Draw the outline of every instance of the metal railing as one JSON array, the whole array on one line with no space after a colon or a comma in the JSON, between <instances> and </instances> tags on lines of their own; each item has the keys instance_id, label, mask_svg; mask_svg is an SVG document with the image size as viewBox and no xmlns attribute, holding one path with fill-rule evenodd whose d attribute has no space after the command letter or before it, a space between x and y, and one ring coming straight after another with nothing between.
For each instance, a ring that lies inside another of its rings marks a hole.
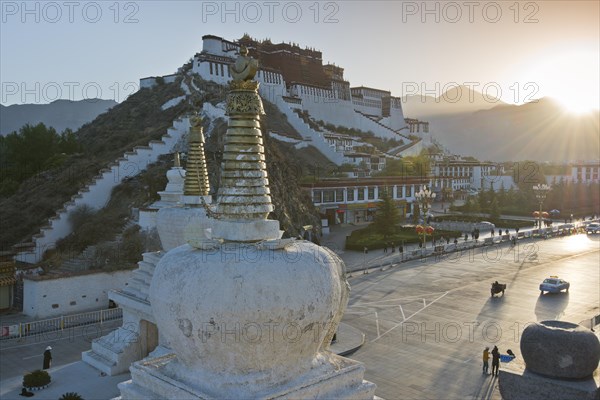
<instances>
[{"instance_id":1,"label":"metal railing","mask_svg":"<svg viewBox=\"0 0 600 400\"><path fill-rule=\"evenodd\" d=\"M113 308L83 313L63 316L37 321L26 322L0 327L0 340L5 340L9 339L22 338L47 333L62 331L70 328L107 322L122 318L122 308Z\"/></svg>"}]
</instances>

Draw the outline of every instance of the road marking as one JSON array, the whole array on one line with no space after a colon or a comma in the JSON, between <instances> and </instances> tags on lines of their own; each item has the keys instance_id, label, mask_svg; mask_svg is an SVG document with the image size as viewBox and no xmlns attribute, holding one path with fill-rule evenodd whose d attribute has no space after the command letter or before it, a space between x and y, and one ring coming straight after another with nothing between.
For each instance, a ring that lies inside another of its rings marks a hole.
<instances>
[{"instance_id":1,"label":"road marking","mask_svg":"<svg viewBox=\"0 0 600 400\"><path fill-rule=\"evenodd\" d=\"M391 328L384 332L383 334L379 335L374 339L370 342L374 342L376 341L388 333L400 326L405 322L421 312L427 308L431 305L440 300L448 294L450 292L445 292L445 293L436 299L432 301L419 310L410 315L409 317L398 323ZM423 299L424 304L425 303L425 299Z\"/></svg>"},{"instance_id":2,"label":"road marking","mask_svg":"<svg viewBox=\"0 0 600 400\"><path fill-rule=\"evenodd\" d=\"M36 355L27 357L24 357L21 359L25 360L38 357L42 357L44 355L42 354L38 354L40 355Z\"/></svg>"}]
</instances>

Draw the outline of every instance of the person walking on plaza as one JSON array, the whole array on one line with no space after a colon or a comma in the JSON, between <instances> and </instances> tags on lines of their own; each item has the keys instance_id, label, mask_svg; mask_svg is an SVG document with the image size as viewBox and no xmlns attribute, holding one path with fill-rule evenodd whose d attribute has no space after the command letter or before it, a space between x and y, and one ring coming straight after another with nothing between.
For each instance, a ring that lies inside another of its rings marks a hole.
<instances>
[{"instance_id":1,"label":"person walking on plaza","mask_svg":"<svg viewBox=\"0 0 600 400\"><path fill-rule=\"evenodd\" d=\"M488 374L489 366L489 347L486 347L483 352L483 374Z\"/></svg>"},{"instance_id":2,"label":"person walking on plaza","mask_svg":"<svg viewBox=\"0 0 600 400\"><path fill-rule=\"evenodd\" d=\"M492 376L498 376L500 358L500 354L498 349L495 345L492 351Z\"/></svg>"},{"instance_id":3,"label":"person walking on plaza","mask_svg":"<svg viewBox=\"0 0 600 400\"><path fill-rule=\"evenodd\" d=\"M52 349L51 346L47 346L43 356L44 357L43 362L43 369L45 370L50 368L51 366L52 357L51 352Z\"/></svg>"}]
</instances>

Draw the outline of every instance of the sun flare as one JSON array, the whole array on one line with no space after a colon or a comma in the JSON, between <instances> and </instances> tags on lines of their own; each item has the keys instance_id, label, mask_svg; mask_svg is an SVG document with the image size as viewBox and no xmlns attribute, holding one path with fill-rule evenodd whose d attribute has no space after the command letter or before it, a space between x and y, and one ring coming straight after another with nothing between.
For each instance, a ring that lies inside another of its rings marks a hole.
<instances>
[{"instance_id":1,"label":"sun flare","mask_svg":"<svg viewBox=\"0 0 600 400\"><path fill-rule=\"evenodd\" d=\"M600 108L599 53L588 49L579 49L575 48L566 51L555 52L550 55L540 58L537 62L525 75L529 82L534 82L539 90L539 94L536 98L548 96L556 100L567 112L581 114Z\"/></svg>"}]
</instances>

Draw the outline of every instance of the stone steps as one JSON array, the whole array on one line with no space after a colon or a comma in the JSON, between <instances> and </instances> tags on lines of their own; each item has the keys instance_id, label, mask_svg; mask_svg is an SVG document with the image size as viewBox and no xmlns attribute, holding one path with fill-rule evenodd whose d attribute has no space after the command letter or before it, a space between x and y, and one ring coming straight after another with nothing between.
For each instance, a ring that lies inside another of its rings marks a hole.
<instances>
[{"instance_id":1,"label":"stone steps","mask_svg":"<svg viewBox=\"0 0 600 400\"><path fill-rule=\"evenodd\" d=\"M116 364L94 352L93 350L89 350L82 353L82 361L104 373L110 376L115 375L117 365Z\"/></svg>"}]
</instances>

